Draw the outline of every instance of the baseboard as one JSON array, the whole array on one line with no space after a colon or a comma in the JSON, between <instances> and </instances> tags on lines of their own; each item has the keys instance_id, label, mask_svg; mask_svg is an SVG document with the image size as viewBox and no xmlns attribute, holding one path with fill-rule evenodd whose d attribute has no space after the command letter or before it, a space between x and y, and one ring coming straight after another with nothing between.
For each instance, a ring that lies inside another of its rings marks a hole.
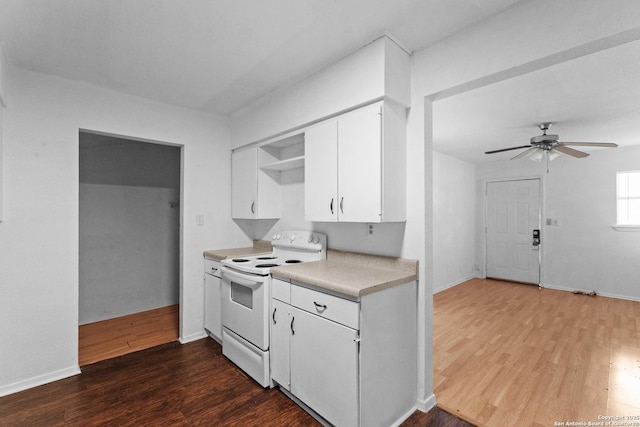
<instances>
[{"instance_id":1,"label":"baseboard","mask_svg":"<svg viewBox=\"0 0 640 427\"><path fill-rule=\"evenodd\" d=\"M9 395L35 387L73 376L81 373L79 366L74 366L35 377L4 386L0 386L0 397Z\"/></svg>"},{"instance_id":2,"label":"baseboard","mask_svg":"<svg viewBox=\"0 0 640 427\"><path fill-rule=\"evenodd\" d=\"M427 412L436 406L436 398L435 394L432 394L424 400L418 399L417 404L417 409L421 411L426 413Z\"/></svg>"},{"instance_id":3,"label":"baseboard","mask_svg":"<svg viewBox=\"0 0 640 427\"><path fill-rule=\"evenodd\" d=\"M436 294L463 283L472 279L476 278L476 276L475 275L471 275L469 276L449 283L443 286L433 290L433 294Z\"/></svg>"},{"instance_id":4,"label":"baseboard","mask_svg":"<svg viewBox=\"0 0 640 427\"><path fill-rule=\"evenodd\" d=\"M640 302L640 297L628 296L616 294L609 293L605 293L595 290L598 296L633 301ZM544 284L539 286L548 289L564 291L569 292L579 291L580 292L590 292L593 290L588 290L572 288L546 284Z\"/></svg>"},{"instance_id":5,"label":"baseboard","mask_svg":"<svg viewBox=\"0 0 640 427\"><path fill-rule=\"evenodd\" d=\"M208 336L204 330L203 329L202 331L192 334L180 337L179 340L181 344L185 344L191 342L196 341L203 338L207 338Z\"/></svg>"},{"instance_id":6,"label":"baseboard","mask_svg":"<svg viewBox=\"0 0 640 427\"><path fill-rule=\"evenodd\" d=\"M392 422L391 427L396 427L401 426L403 422L413 415L418 408L415 404L410 410L409 410L393 423Z\"/></svg>"}]
</instances>

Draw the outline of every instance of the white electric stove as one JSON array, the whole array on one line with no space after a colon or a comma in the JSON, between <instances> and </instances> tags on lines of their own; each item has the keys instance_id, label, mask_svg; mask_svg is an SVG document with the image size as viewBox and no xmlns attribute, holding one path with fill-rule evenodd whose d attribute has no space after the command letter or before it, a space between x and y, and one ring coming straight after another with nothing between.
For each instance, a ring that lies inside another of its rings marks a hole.
<instances>
[{"instance_id":1,"label":"white electric stove","mask_svg":"<svg viewBox=\"0 0 640 427\"><path fill-rule=\"evenodd\" d=\"M270 385L269 366L269 309L271 290L271 282L270 269L277 266L322 260L326 258L326 235L309 231L287 231L274 234L271 240L273 248L272 254L228 259L222 261L221 275L222 283L222 321L223 327L222 338L223 354L231 360L264 387Z\"/></svg>"}]
</instances>

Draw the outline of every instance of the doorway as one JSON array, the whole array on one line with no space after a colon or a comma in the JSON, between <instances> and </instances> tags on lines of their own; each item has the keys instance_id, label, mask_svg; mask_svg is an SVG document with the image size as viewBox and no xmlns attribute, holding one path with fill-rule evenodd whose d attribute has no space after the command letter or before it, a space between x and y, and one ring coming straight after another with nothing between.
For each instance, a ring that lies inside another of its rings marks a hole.
<instances>
[{"instance_id":1,"label":"doorway","mask_svg":"<svg viewBox=\"0 0 640 427\"><path fill-rule=\"evenodd\" d=\"M540 285L540 220L541 216L540 205L540 178L487 182L486 187L486 274L487 278L492 278Z\"/></svg>"},{"instance_id":2,"label":"doorway","mask_svg":"<svg viewBox=\"0 0 640 427\"><path fill-rule=\"evenodd\" d=\"M139 341L146 341L150 346L159 344L153 335L160 332L167 339L167 321L161 322L143 320L167 314L171 330L175 329L175 337L170 341L178 338L178 321L180 284L180 209L181 147L147 142L120 137L81 131L79 137L79 293L80 361L97 361L95 354L88 360L86 355L88 343L100 343L100 351L107 357L141 349Z\"/></svg>"}]
</instances>

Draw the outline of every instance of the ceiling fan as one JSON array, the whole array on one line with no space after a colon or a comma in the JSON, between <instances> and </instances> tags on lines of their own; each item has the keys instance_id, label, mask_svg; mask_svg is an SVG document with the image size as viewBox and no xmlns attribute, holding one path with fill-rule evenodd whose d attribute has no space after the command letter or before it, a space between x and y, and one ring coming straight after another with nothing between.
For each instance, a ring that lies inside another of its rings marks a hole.
<instances>
[{"instance_id":1,"label":"ceiling fan","mask_svg":"<svg viewBox=\"0 0 640 427\"><path fill-rule=\"evenodd\" d=\"M551 122L544 122L537 125L543 131L542 135L532 137L530 140L530 145L526 145L484 152L487 154L492 154L512 150L529 148L514 157L511 160L523 158L529 156L532 160L541 161L543 157L546 157L547 161L552 160L562 153L578 158L586 157L590 154L568 147L571 146L597 147L609 147L614 148L618 146L616 143L594 142L559 142L559 135L548 135L547 132L553 123Z\"/></svg>"}]
</instances>

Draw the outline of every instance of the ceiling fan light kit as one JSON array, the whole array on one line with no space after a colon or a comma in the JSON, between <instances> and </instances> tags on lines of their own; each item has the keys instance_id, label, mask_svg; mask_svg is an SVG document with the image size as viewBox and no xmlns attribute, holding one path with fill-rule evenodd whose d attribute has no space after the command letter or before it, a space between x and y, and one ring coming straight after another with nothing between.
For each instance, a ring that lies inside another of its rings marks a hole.
<instances>
[{"instance_id":1,"label":"ceiling fan light kit","mask_svg":"<svg viewBox=\"0 0 640 427\"><path fill-rule=\"evenodd\" d=\"M597 147L603 147L614 148L618 146L616 143L594 142L559 142L559 135L546 134L553 122L544 122L537 125L543 133L530 139L530 145L526 145L495 150L485 152L485 154L490 154L519 149L527 148L528 149L512 158L512 160L528 157L534 161L541 162L544 157L548 162L556 158L562 153L577 158L583 158L589 156L589 154L569 147L570 146Z\"/></svg>"}]
</instances>

